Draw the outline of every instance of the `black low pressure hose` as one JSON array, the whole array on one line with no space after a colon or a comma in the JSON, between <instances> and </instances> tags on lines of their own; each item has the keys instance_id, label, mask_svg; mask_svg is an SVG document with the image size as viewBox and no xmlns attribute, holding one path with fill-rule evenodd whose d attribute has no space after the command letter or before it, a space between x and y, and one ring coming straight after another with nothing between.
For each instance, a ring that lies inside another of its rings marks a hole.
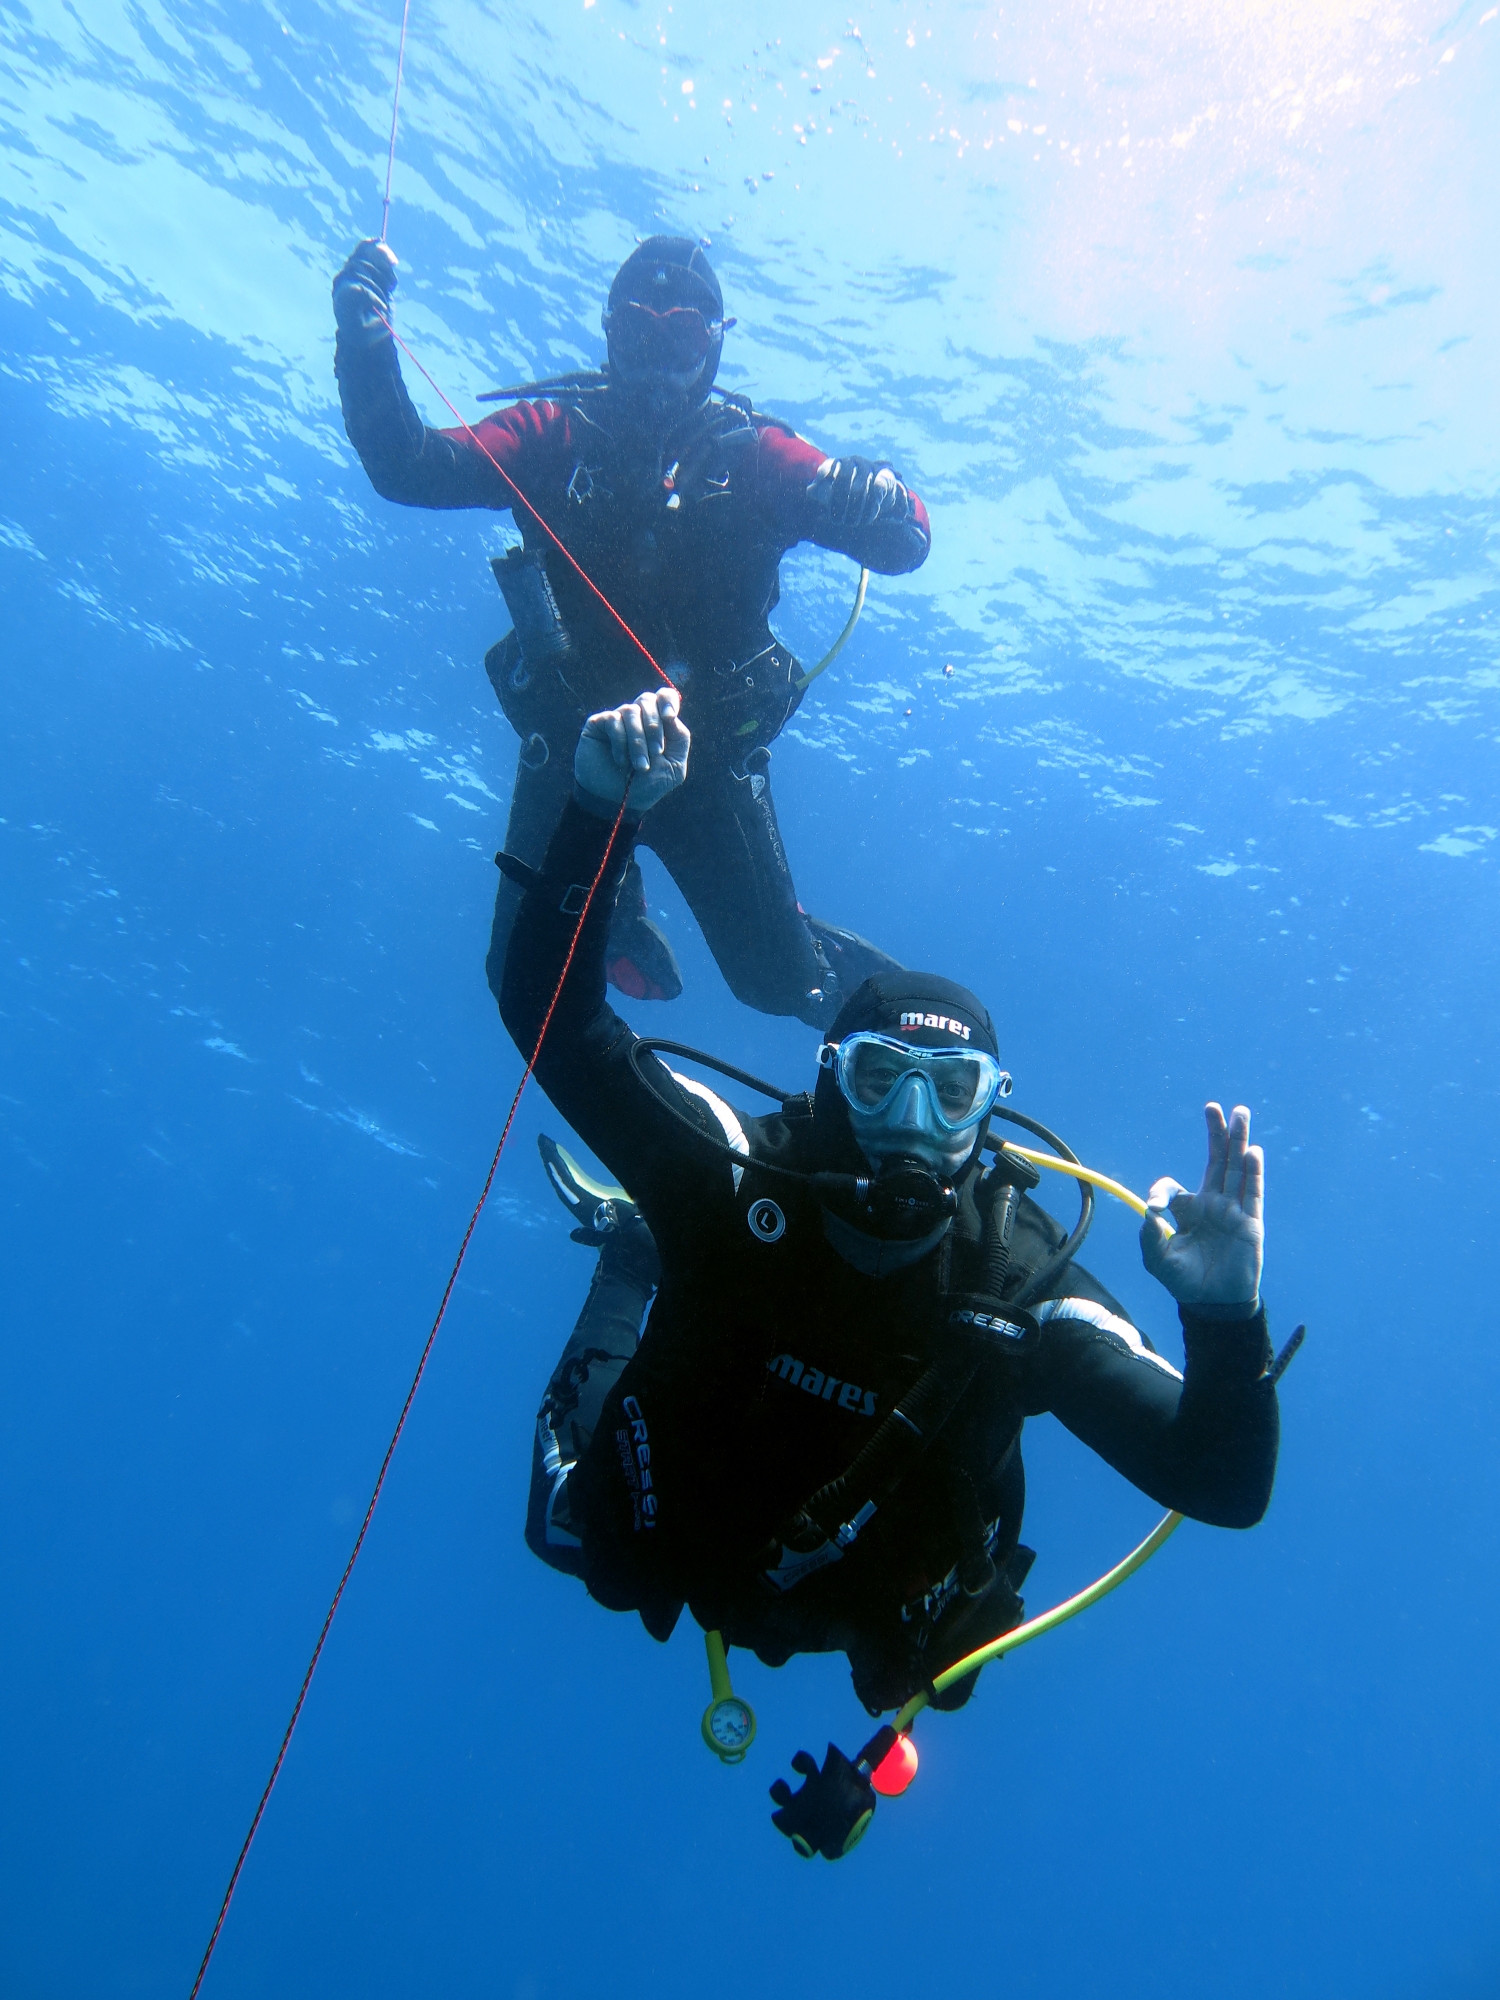
<instances>
[{"instance_id":1,"label":"black low pressure hose","mask_svg":"<svg viewBox=\"0 0 1500 2000\"><path fill-rule=\"evenodd\" d=\"M796 1094L787 1093L748 1072L693 1047L662 1038L643 1038L633 1041L628 1057L637 1075L669 1113L701 1141L706 1140L737 1161L741 1158L722 1139L716 1139L658 1090L644 1069L643 1057L656 1053L677 1055L715 1071L787 1106L798 1101ZM1013 1303L1021 1307L1040 1297L1077 1253L1089 1231L1094 1213L1094 1192L1088 1183L1080 1180L1081 1204L1078 1222L1060 1250L1034 1273ZM990 1115L1023 1128L1052 1148L1059 1157L1075 1165L1082 1164L1076 1154L1048 1127L1024 1114L997 1103ZM756 1170L807 1185L813 1176L777 1163L755 1160ZM854 1191L859 1186L857 1176L834 1177ZM998 1153L1004 1143L990 1135L983 1144Z\"/></svg>"},{"instance_id":2,"label":"black low pressure hose","mask_svg":"<svg viewBox=\"0 0 1500 2000\"><path fill-rule=\"evenodd\" d=\"M559 375L479 393L474 399L481 403L522 399L557 389L600 389L608 383L608 377L600 370L575 370Z\"/></svg>"},{"instance_id":3,"label":"black low pressure hose","mask_svg":"<svg viewBox=\"0 0 1500 2000\"><path fill-rule=\"evenodd\" d=\"M995 1582L996 1568L989 1546L989 1525L984 1518L974 1478L960 1456L949 1447L946 1451L940 1446L954 1526L960 1546L959 1581L966 1595L972 1599L983 1595Z\"/></svg>"},{"instance_id":4,"label":"black low pressure hose","mask_svg":"<svg viewBox=\"0 0 1500 2000\"><path fill-rule=\"evenodd\" d=\"M1023 1307L1040 1298L1077 1254L1090 1229L1094 1210L1094 1191L1088 1182L1079 1180L1081 1198L1079 1219L1069 1237L1057 1252L1035 1271L1012 1303ZM1076 1166L1082 1164L1077 1155L1051 1130L1025 1114L997 1104L990 1115L1019 1126L1042 1140L1061 1158ZM991 1136L985 1144L998 1151L1004 1142Z\"/></svg>"},{"instance_id":5,"label":"black low pressure hose","mask_svg":"<svg viewBox=\"0 0 1500 2000\"><path fill-rule=\"evenodd\" d=\"M632 1066L642 1081L647 1081L641 1070L641 1058L648 1054L660 1053L679 1056L721 1074L785 1105L794 1101L794 1094L785 1092L767 1081L692 1046L661 1038L637 1038L630 1049L629 1055ZM676 1113L699 1137L701 1132L694 1122L683 1114ZM676 1111L676 1107L668 1105L669 1110ZM1071 1161L1075 1156L1066 1154Z\"/></svg>"},{"instance_id":6,"label":"black low pressure hose","mask_svg":"<svg viewBox=\"0 0 1500 2000\"><path fill-rule=\"evenodd\" d=\"M845 1471L817 1491L801 1510L830 1538L882 1489L901 1460L920 1451L942 1429L977 1374L981 1357L977 1345L951 1353L929 1366L891 1412Z\"/></svg>"}]
</instances>

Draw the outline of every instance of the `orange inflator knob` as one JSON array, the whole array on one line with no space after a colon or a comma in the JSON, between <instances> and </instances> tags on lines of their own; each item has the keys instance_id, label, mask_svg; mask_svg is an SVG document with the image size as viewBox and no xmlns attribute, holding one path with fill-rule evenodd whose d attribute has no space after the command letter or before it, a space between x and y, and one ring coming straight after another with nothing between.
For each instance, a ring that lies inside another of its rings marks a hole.
<instances>
[{"instance_id":1,"label":"orange inflator knob","mask_svg":"<svg viewBox=\"0 0 1500 2000\"><path fill-rule=\"evenodd\" d=\"M918 1756L915 1745L909 1737L903 1734L898 1736L889 1751L871 1773L870 1782L875 1791L886 1798L902 1795L915 1777L918 1767Z\"/></svg>"}]
</instances>

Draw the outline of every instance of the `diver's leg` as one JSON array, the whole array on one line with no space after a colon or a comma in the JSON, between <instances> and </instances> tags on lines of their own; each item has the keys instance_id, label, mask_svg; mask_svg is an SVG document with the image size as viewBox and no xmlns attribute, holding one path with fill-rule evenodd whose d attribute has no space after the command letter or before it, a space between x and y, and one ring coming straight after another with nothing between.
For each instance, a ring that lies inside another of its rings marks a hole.
<instances>
[{"instance_id":1,"label":"diver's leg","mask_svg":"<svg viewBox=\"0 0 1500 2000\"><path fill-rule=\"evenodd\" d=\"M606 961L607 982L633 999L666 1000L676 999L682 991L681 974L668 939L649 917L642 873L633 857L621 882L610 927Z\"/></svg>"},{"instance_id":2,"label":"diver's leg","mask_svg":"<svg viewBox=\"0 0 1500 2000\"><path fill-rule=\"evenodd\" d=\"M798 901L777 818L770 783L770 751L753 750L738 770L700 765L681 789L655 808L640 837L660 855L682 890L732 991L742 1002L769 1014L794 1016L817 1028L827 1026L848 994L873 972L900 970L899 963L851 931L806 916Z\"/></svg>"},{"instance_id":3,"label":"diver's leg","mask_svg":"<svg viewBox=\"0 0 1500 2000\"><path fill-rule=\"evenodd\" d=\"M804 914L804 921L816 945L835 977L840 998L847 998L865 980L877 974L900 972L904 969L901 963L864 938L847 929Z\"/></svg>"},{"instance_id":4,"label":"diver's leg","mask_svg":"<svg viewBox=\"0 0 1500 2000\"><path fill-rule=\"evenodd\" d=\"M572 1239L599 1248L599 1258L587 1298L546 1390L537 1420L525 1533L527 1544L540 1559L568 1575L581 1573L580 1538L569 1507L568 1477L587 1449L607 1396L636 1348L643 1316L659 1280L659 1261L650 1231L622 1190L605 1187L580 1170L568 1154L544 1137L540 1146L550 1182L579 1224Z\"/></svg>"},{"instance_id":5,"label":"diver's leg","mask_svg":"<svg viewBox=\"0 0 1500 2000\"><path fill-rule=\"evenodd\" d=\"M737 774L721 765L690 764L687 783L652 810L639 837L661 857L687 901L732 992L744 1003L766 1014L794 1016L820 1026L828 1013L827 968L800 912L771 797L767 750L754 751Z\"/></svg>"},{"instance_id":6,"label":"diver's leg","mask_svg":"<svg viewBox=\"0 0 1500 2000\"><path fill-rule=\"evenodd\" d=\"M568 1476L587 1450L606 1398L638 1345L640 1326L655 1283L648 1273L656 1252L645 1223L637 1217L625 1229L612 1232L603 1243L587 1299L550 1380L537 1419L525 1533L526 1544L546 1564L571 1576L582 1573L580 1535L570 1512Z\"/></svg>"},{"instance_id":7,"label":"diver's leg","mask_svg":"<svg viewBox=\"0 0 1500 2000\"><path fill-rule=\"evenodd\" d=\"M505 838L505 851L532 868L539 868L572 786L572 753L571 718L566 718L567 727L556 733L560 741L534 730L522 741ZM518 884L502 874L498 887L486 968L488 983L498 1003L500 998L509 939L523 891Z\"/></svg>"}]
</instances>

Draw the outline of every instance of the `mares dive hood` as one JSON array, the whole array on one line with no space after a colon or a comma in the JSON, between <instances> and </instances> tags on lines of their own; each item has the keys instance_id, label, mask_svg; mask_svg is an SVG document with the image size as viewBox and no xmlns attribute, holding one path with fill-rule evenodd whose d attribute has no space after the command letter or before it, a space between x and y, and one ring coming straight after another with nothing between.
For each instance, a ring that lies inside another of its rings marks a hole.
<instances>
[{"instance_id":1,"label":"mares dive hood","mask_svg":"<svg viewBox=\"0 0 1500 2000\"><path fill-rule=\"evenodd\" d=\"M652 381L625 365L618 317L630 306L644 307L655 316L679 312L700 314L709 338L696 374L664 370L657 380L670 399L694 407L706 398L716 376L722 352L724 329L734 322L725 320L720 284L701 246L690 237L654 236L643 241L618 270L612 282L603 319L609 355L609 371L627 387L639 385L651 394Z\"/></svg>"}]
</instances>

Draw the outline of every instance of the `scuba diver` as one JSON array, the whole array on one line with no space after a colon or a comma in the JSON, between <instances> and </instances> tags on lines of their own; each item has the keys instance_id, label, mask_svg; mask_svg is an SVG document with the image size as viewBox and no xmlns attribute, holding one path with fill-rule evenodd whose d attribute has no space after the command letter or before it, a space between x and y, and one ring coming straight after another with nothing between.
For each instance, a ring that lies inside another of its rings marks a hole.
<instances>
[{"instance_id":1,"label":"scuba diver","mask_svg":"<svg viewBox=\"0 0 1500 2000\"><path fill-rule=\"evenodd\" d=\"M427 429L406 392L390 327L397 261L383 242L362 241L335 278L336 367L346 431L379 495L403 505L513 510L523 543L493 564L514 628L485 659L500 704L521 740L487 970L496 998L519 894L514 867L536 867L571 786L573 747L590 713L628 700L642 677L638 651L499 474L499 464L682 691L696 744L693 778L659 809L643 837L678 884L735 996L754 1008L824 1026L866 974L897 963L851 932L806 915L798 902L771 798L769 747L799 705L808 677L770 629L783 554L806 539L889 576L917 569L930 549L926 509L888 464L856 456L830 457L743 397L713 391L727 329L719 280L694 240L661 236L644 240L616 273L604 313L606 366L499 394L556 393L489 415L471 431ZM633 998L672 999L682 988L672 949L647 914L640 870L632 863L620 887L605 963L607 980Z\"/></svg>"},{"instance_id":2,"label":"scuba diver","mask_svg":"<svg viewBox=\"0 0 1500 2000\"><path fill-rule=\"evenodd\" d=\"M1022 1621L1023 1421L1048 1411L1158 1504L1220 1527L1254 1526L1270 1501L1280 1424L1261 1300L1263 1161L1245 1108L1208 1105L1209 1166L1196 1196L1164 1178L1152 1187L1141 1237L1144 1263L1180 1306L1185 1371L1158 1354L1113 1295L1070 1257L1071 1239L1028 1195L1037 1171L1006 1151L984 1167L989 1115L1009 1087L991 1017L975 994L943 977L907 971L875 974L850 995L824 1034L815 1089L762 1118L743 1118L712 1090L670 1071L606 1004L607 896L628 865L630 847L686 781L690 740L669 690L590 718L574 754L574 789L520 908L505 969L500 1011L518 1047L530 1055L565 962L588 884L599 881L534 1069L548 1097L624 1187L595 1183L553 1141L542 1141L549 1178L600 1255L594 1286L540 1410L526 1535L535 1553L665 1641L682 1611L773 1666L804 1650L846 1652L856 1692L873 1715L899 1707L947 1667ZM807 1852L845 1852L820 1831L820 1778L807 1758L803 1792L778 1789L776 1824ZM955 1709L972 1693L976 1671L934 1699Z\"/></svg>"}]
</instances>

